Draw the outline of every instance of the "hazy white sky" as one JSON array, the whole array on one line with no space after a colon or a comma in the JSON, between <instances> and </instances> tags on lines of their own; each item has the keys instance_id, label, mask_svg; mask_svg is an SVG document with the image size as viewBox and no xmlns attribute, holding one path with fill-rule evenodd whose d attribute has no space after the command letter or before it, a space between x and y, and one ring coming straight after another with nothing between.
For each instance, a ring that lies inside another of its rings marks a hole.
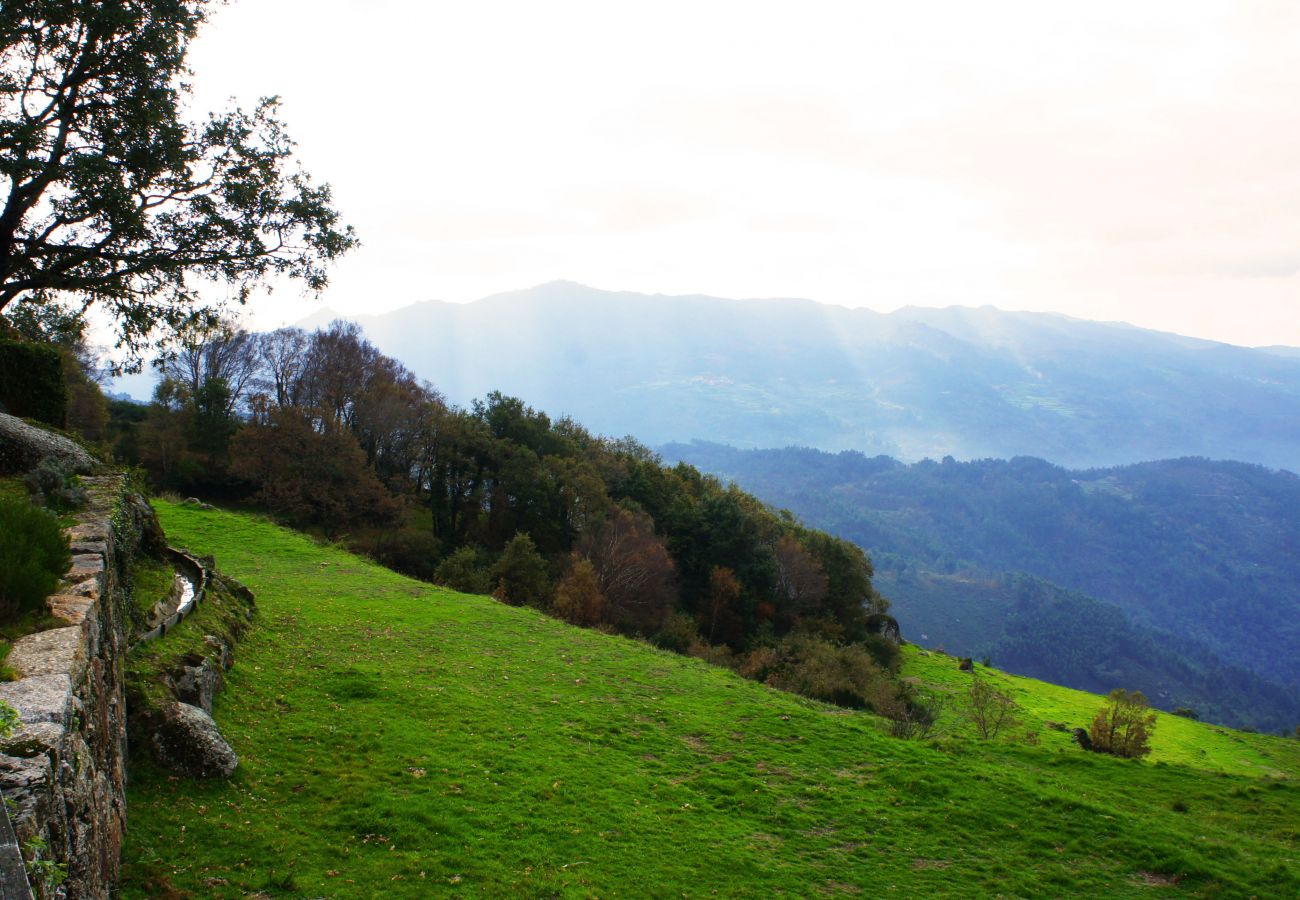
<instances>
[{"instance_id":1,"label":"hazy white sky","mask_svg":"<svg viewBox=\"0 0 1300 900\"><path fill-rule=\"evenodd\" d=\"M1114 320L1244 344L1300 343L1300 4L1293 2L1002 2L674 2L422 2L390 0L236 0L216 16L192 49L197 108L277 93L307 169L329 183L365 245L338 266L322 303L349 313L380 311L427 299L462 301L562 278L611 289L732 296L796 296L887 311L902 305L987 304ZM315 306L289 287L257 305L251 322L261 328L297 319Z\"/></svg>"}]
</instances>

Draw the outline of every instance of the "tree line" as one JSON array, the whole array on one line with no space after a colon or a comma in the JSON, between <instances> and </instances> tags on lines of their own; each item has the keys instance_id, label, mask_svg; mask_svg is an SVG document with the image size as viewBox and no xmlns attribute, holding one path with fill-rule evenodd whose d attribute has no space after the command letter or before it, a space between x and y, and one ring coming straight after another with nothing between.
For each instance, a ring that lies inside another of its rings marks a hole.
<instances>
[{"instance_id":1,"label":"tree line","mask_svg":"<svg viewBox=\"0 0 1300 900\"><path fill-rule=\"evenodd\" d=\"M852 705L884 708L904 701L872 681L897 666L897 650L875 633L888 622L888 602L874 589L869 557L852 543L803 526L791 513L772 509L752 496L686 464L670 466L634 439L597 437L569 418L553 419L519 399L495 392L460 409L370 343L355 324L339 321L312 332L290 327L258 335L224 325L189 332L159 365L160 377L152 403L143 411L114 403L115 450L121 459L143 466L160 489L255 503L290 524L342 540L394 568L468 592L489 593L510 604L535 606L577 624L651 638L664 646L725 662L769 682L803 683L800 667L829 671L802 691Z\"/></svg>"}]
</instances>

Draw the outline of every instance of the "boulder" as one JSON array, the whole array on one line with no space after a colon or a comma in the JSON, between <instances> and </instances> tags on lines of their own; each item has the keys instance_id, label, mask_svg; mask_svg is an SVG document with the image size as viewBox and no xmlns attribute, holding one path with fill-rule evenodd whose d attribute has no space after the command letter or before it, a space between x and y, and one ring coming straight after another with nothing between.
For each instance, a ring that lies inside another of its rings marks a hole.
<instances>
[{"instance_id":1,"label":"boulder","mask_svg":"<svg viewBox=\"0 0 1300 900\"><path fill-rule=\"evenodd\" d=\"M231 777L238 764L238 757L223 737L211 716L202 709L187 703L172 702L163 709L160 724L153 736L153 749L159 763L172 770L194 777Z\"/></svg>"},{"instance_id":2,"label":"boulder","mask_svg":"<svg viewBox=\"0 0 1300 900\"><path fill-rule=\"evenodd\" d=\"M232 648L226 640L216 635L209 634L204 636L204 643L216 656L208 656L209 660L215 658L223 670L229 670L233 665L234 660Z\"/></svg>"},{"instance_id":3,"label":"boulder","mask_svg":"<svg viewBox=\"0 0 1300 900\"><path fill-rule=\"evenodd\" d=\"M1072 732L1073 738L1083 750L1090 751L1094 748L1088 731L1082 728L1074 728Z\"/></svg>"},{"instance_id":4,"label":"boulder","mask_svg":"<svg viewBox=\"0 0 1300 900\"><path fill-rule=\"evenodd\" d=\"M96 467L96 460L82 447L66 437L29 424L18 418L0 412L0 471L7 473L20 472L35 468L45 457L54 457L76 472L82 474L91 472Z\"/></svg>"},{"instance_id":5,"label":"boulder","mask_svg":"<svg viewBox=\"0 0 1300 900\"><path fill-rule=\"evenodd\" d=\"M145 497L139 493L131 492L123 498L122 509L128 516L139 536L139 552L156 556L162 554L167 548L166 537L153 509Z\"/></svg>"},{"instance_id":6,"label":"boulder","mask_svg":"<svg viewBox=\"0 0 1300 900\"><path fill-rule=\"evenodd\" d=\"M212 710L212 703L216 694L220 692L223 686L221 663L211 657L205 657L196 665L185 665L178 674L171 679L175 696L184 703L199 707L209 715Z\"/></svg>"}]
</instances>

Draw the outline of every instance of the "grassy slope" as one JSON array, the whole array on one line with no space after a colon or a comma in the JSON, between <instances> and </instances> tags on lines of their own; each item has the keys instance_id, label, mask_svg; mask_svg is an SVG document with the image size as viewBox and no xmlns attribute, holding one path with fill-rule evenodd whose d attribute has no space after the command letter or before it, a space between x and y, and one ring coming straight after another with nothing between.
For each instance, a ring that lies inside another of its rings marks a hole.
<instances>
[{"instance_id":1,"label":"grassy slope","mask_svg":"<svg viewBox=\"0 0 1300 900\"><path fill-rule=\"evenodd\" d=\"M133 763L123 894L165 894L167 885L201 896L239 896L253 889L284 896L572 895L589 896L748 895L889 892L902 896L1148 895L1154 890L1218 896L1280 896L1300 893L1300 789L1291 781L1205 772L1173 755L1166 766L1104 759L1050 743L1031 747L952 741L938 748L885 737L874 719L781 694L715 669L623 639L571 628L533 612L432 588L250 517L158 504L172 543L217 554L220 566L257 592L260 611L214 713L243 761L232 782L192 783ZM1066 719L1052 704L1075 702L1052 694L1042 709Z\"/></svg>"},{"instance_id":2,"label":"grassy slope","mask_svg":"<svg viewBox=\"0 0 1300 900\"><path fill-rule=\"evenodd\" d=\"M1159 712L1149 763L1191 767L1212 772L1278 778L1300 777L1300 740L1242 732ZM1100 698L1092 694L976 665L976 671L1018 702L1024 710L1026 725L1034 729L1045 747L1064 750L1074 745L1071 735L1044 727L1047 721L1074 727L1087 727L1100 704ZM957 658L911 646L906 649L904 675L958 694L970 684L971 674L959 671Z\"/></svg>"}]
</instances>

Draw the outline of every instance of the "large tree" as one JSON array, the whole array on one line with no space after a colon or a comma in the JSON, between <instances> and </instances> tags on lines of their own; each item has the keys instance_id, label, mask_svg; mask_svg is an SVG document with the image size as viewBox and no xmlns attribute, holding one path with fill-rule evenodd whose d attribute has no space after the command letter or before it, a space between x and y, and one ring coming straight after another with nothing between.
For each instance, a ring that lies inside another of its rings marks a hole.
<instances>
[{"instance_id":1,"label":"large tree","mask_svg":"<svg viewBox=\"0 0 1300 900\"><path fill-rule=\"evenodd\" d=\"M84 309L99 304L114 317L123 345L137 351L160 326L175 328L213 314L200 289L204 282L224 282L241 303L255 286L276 275L300 279L313 291L326 285L326 264L356 244L352 231L340 223L327 186L317 185L292 162L293 145L279 119L275 98L263 98L250 113L235 109L194 121L186 117L186 51L215 0L4 0L0 12L0 312L13 305L70 301Z\"/></svg>"}]
</instances>

